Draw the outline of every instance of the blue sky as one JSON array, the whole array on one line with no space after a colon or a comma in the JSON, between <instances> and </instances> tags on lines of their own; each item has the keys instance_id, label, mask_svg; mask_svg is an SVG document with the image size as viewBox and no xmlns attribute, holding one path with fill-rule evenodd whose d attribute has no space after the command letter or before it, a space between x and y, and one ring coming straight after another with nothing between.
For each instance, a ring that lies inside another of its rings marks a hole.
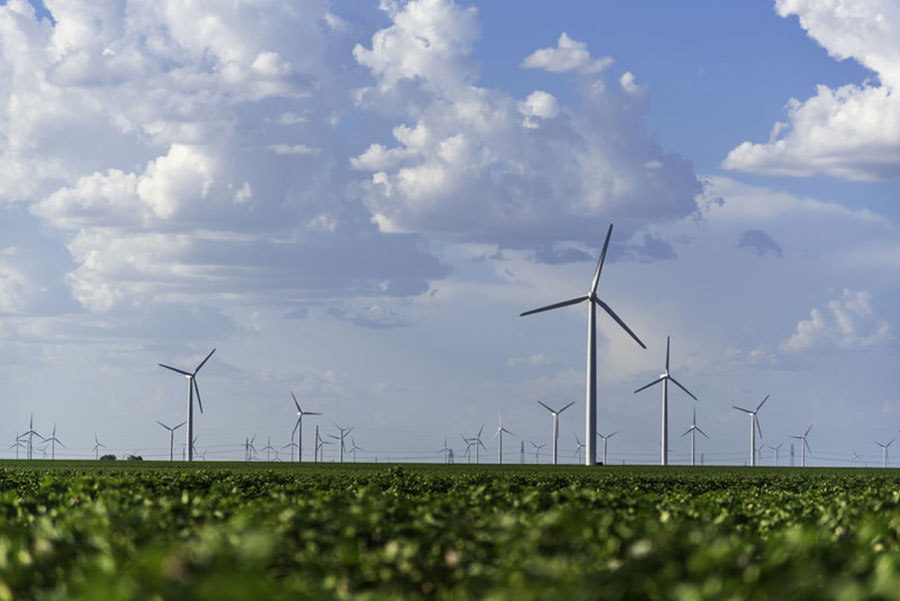
<instances>
[{"instance_id":1,"label":"blue sky","mask_svg":"<svg viewBox=\"0 0 900 601\"><path fill-rule=\"evenodd\" d=\"M519 441L549 442L550 418L535 402L576 403L561 419L561 450L569 461L583 432L585 317L580 307L518 319L520 311L584 293L609 222L616 228L599 292L650 347L645 352L601 318L598 430L622 432L609 443L612 461L653 462L659 455L659 400L657 391L631 394L662 368L666 335L673 336L673 373L698 396L698 423L712 438L699 447L708 463L741 463L747 458L747 419L730 405L749 406L772 394L760 415L766 445L776 445L813 424L811 463L844 465L853 451L873 463L900 426L900 403L890 374L898 359L900 115L900 55L895 48L900 12L889 0L649 3L452 2L447 0L376 2L98 2L0 2L0 389L7 415L0 438L11 442L33 413L41 434L56 422L66 457L90 456L94 433L115 452L164 457L168 434L153 422L179 423L184 417L184 383L155 365L160 361L188 368L217 346L200 379L206 413L197 418L198 447L211 459L241 459L247 435L286 445L294 421L289 390L327 417L305 424L304 455L309 456L314 425L352 424L363 457L435 460L444 438L461 453L460 435L495 429L498 409L517 438L504 445L508 460L518 460ZM687 461L691 402L674 394L669 403L672 461Z\"/></svg>"}]
</instances>

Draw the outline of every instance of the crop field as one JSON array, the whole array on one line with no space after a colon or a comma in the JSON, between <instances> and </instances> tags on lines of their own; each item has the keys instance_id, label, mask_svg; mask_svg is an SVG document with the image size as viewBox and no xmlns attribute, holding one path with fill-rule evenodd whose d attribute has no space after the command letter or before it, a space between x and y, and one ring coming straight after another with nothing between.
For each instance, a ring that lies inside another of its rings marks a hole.
<instances>
[{"instance_id":1,"label":"crop field","mask_svg":"<svg viewBox=\"0 0 900 601\"><path fill-rule=\"evenodd\" d=\"M198 464L62 462L8 462L0 465L0 599L171 600L334 599L900 599L900 474L890 470L683 468L488 466L446 466Z\"/></svg>"}]
</instances>

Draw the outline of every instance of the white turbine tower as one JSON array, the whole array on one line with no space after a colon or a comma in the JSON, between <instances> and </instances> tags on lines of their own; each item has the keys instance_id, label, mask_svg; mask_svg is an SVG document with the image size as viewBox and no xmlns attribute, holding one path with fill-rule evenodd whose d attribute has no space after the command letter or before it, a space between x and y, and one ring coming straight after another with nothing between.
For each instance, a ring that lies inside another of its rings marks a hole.
<instances>
[{"instance_id":1,"label":"white turbine tower","mask_svg":"<svg viewBox=\"0 0 900 601\"><path fill-rule=\"evenodd\" d=\"M778 454L781 447L784 443L783 442L775 446L768 445L768 449L769 448L773 450L773 464L774 466L778 466Z\"/></svg>"},{"instance_id":2,"label":"white turbine tower","mask_svg":"<svg viewBox=\"0 0 900 601\"><path fill-rule=\"evenodd\" d=\"M605 435L598 433L597 436L603 440L603 465L608 465L607 460L607 452L608 440L617 434L619 431L617 430L612 433Z\"/></svg>"},{"instance_id":3,"label":"white turbine tower","mask_svg":"<svg viewBox=\"0 0 900 601\"><path fill-rule=\"evenodd\" d=\"M552 415L552 464L557 464L558 455L557 451L558 447L558 438L559 434L558 421L559 414L574 404L574 400L558 410L554 410L546 404L539 400L536 402L549 411Z\"/></svg>"},{"instance_id":4,"label":"white turbine tower","mask_svg":"<svg viewBox=\"0 0 900 601\"><path fill-rule=\"evenodd\" d=\"M497 430L492 438L498 438L498 464L502 464L502 449L503 447L502 442L503 434L504 432L514 436L514 434L503 426L502 421L502 416L498 410L498 418L499 422Z\"/></svg>"},{"instance_id":5,"label":"white turbine tower","mask_svg":"<svg viewBox=\"0 0 900 601\"><path fill-rule=\"evenodd\" d=\"M762 438L761 428L758 419L758 412L767 400L770 395L766 395L762 402L757 406L755 410L751 410L736 406L733 405L734 408L747 414L750 416L750 466L756 466L756 442L755 438L757 430Z\"/></svg>"},{"instance_id":6,"label":"white turbine tower","mask_svg":"<svg viewBox=\"0 0 900 601\"><path fill-rule=\"evenodd\" d=\"M302 462L302 419L304 415L322 415L321 413L302 410L296 397L291 390L291 395L297 410L297 420L292 435L292 442L295 434L297 434L298 441L296 446L298 450L298 462ZM291 456L293 459L293 451Z\"/></svg>"},{"instance_id":7,"label":"white turbine tower","mask_svg":"<svg viewBox=\"0 0 900 601\"><path fill-rule=\"evenodd\" d=\"M807 441L807 437L813 425L811 424L804 434L802 436L794 435L789 436L802 441L801 448L801 467L805 467L805 450L808 449L811 451Z\"/></svg>"},{"instance_id":8,"label":"white turbine tower","mask_svg":"<svg viewBox=\"0 0 900 601\"><path fill-rule=\"evenodd\" d=\"M214 348L200 363L193 372L189 372L160 363L159 366L170 370L180 374L186 377L188 381L189 389L187 408L187 426L186 437L187 459L190 463L193 459L193 398L194 392L196 392L198 405L201 413L203 413L202 403L196 379L196 375L214 353L216 349Z\"/></svg>"},{"instance_id":9,"label":"white turbine tower","mask_svg":"<svg viewBox=\"0 0 900 601\"><path fill-rule=\"evenodd\" d=\"M643 348L647 348L640 340L603 300L597 297L596 293L602 269L609 244L612 230L611 223L604 243L589 293L586 295L529 311L519 314L525 316L588 301L588 338L586 388L586 446L585 465L592 465L596 464L596 413L597 409L596 392L596 307L599 306Z\"/></svg>"},{"instance_id":10,"label":"white turbine tower","mask_svg":"<svg viewBox=\"0 0 900 601\"><path fill-rule=\"evenodd\" d=\"M665 368L665 372L655 380L646 385L641 387L634 391L636 393L640 392L653 386L659 383L663 383L662 394L661 456L661 465L668 465L668 383L670 380L696 401L698 399L673 377L669 374L670 352L670 337L667 335L667 344Z\"/></svg>"},{"instance_id":11,"label":"white turbine tower","mask_svg":"<svg viewBox=\"0 0 900 601\"><path fill-rule=\"evenodd\" d=\"M882 448L883 454L882 463L882 467L885 468L887 467L888 457L888 447L893 443L895 439L893 439L885 445L876 441L875 444Z\"/></svg>"},{"instance_id":12,"label":"white turbine tower","mask_svg":"<svg viewBox=\"0 0 900 601\"><path fill-rule=\"evenodd\" d=\"M688 434L691 434L691 466L695 466L695 442L696 432L702 434L705 438L709 439L708 435L700 428L696 424L696 408L693 409L693 419L692 424L687 431L682 434L682 438Z\"/></svg>"},{"instance_id":13,"label":"white turbine tower","mask_svg":"<svg viewBox=\"0 0 900 601\"><path fill-rule=\"evenodd\" d=\"M187 422L183 422L177 426L171 427L165 424L158 420L154 420L161 426L170 432L170 461L174 461L174 434L177 429L185 425Z\"/></svg>"}]
</instances>

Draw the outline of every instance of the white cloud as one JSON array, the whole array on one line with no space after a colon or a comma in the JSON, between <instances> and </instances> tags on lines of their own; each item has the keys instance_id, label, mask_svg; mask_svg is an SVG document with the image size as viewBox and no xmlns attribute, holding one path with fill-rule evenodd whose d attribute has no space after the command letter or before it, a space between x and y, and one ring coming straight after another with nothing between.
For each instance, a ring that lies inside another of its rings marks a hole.
<instances>
[{"instance_id":1,"label":"white cloud","mask_svg":"<svg viewBox=\"0 0 900 601\"><path fill-rule=\"evenodd\" d=\"M560 41L567 57L545 52L541 64L577 70L579 99L573 106L561 106L553 95L539 90L520 102L504 92L475 86L472 74L478 70L470 61L471 43L478 31L473 12L460 9L447 0L428 0L387 7L394 24L374 35L369 49L358 46L353 55L376 77L376 85L358 91L360 106L404 117L407 122L394 128L395 145L374 144L350 162L354 169L373 171L371 178L361 186L361 198L381 231L426 233L452 240L497 243L505 247L543 248L560 241L598 245L598 229L612 217L628 232L638 223L679 218L695 210L693 196L701 190L688 162L658 147L645 131L646 94L635 86L607 86L599 69L606 59L592 60L585 44L563 36Z\"/></svg>"},{"instance_id":2,"label":"white cloud","mask_svg":"<svg viewBox=\"0 0 900 601\"><path fill-rule=\"evenodd\" d=\"M840 297L828 302L824 309L814 308L811 312L810 319L798 322L795 333L780 346L783 351L792 352L811 350L854 350L889 345L895 340L888 322L874 314L871 302L871 294L867 291L853 291L844 289Z\"/></svg>"},{"instance_id":3,"label":"white cloud","mask_svg":"<svg viewBox=\"0 0 900 601\"><path fill-rule=\"evenodd\" d=\"M590 54L585 43L572 40L564 31L559 37L557 47L537 50L523 60L522 65L527 68L535 68L555 72L576 71L584 73L597 73L613 63L612 58L593 59Z\"/></svg>"},{"instance_id":4,"label":"white cloud","mask_svg":"<svg viewBox=\"0 0 900 601\"><path fill-rule=\"evenodd\" d=\"M509 357L506 363L508 367L519 367L524 366L535 367L539 367L556 365L556 361L550 357L543 353L536 353L528 357Z\"/></svg>"},{"instance_id":5,"label":"white cloud","mask_svg":"<svg viewBox=\"0 0 900 601\"><path fill-rule=\"evenodd\" d=\"M270 146L270 148L275 154L282 155L311 156L318 156L321 152L321 148L314 148L301 144L295 145L278 144Z\"/></svg>"},{"instance_id":6,"label":"white cloud","mask_svg":"<svg viewBox=\"0 0 900 601\"><path fill-rule=\"evenodd\" d=\"M791 99L787 105L788 123L777 122L767 143L744 142L730 152L722 163L725 168L772 175L805 176L824 174L852 180L874 180L900 178L900 81L900 4L892 0L830 0L825 2L809 0L777 0L776 9L781 16L797 15L802 27L837 60L853 58L878 74L878 83L848 84L835 89L819 84L815 96L804 101Z\"/></svg>"}]
</instances>

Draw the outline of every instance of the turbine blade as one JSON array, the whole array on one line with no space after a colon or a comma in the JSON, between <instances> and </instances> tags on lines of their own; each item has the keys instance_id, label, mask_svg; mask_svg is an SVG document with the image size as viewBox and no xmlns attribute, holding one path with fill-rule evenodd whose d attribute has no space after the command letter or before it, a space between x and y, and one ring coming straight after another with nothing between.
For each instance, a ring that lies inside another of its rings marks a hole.
<instances>
[{"instance_id":1,"label":"turbine blade","mask_svg":"<svg viewBox=\"0 0 900 601\"><path fill-rule=\"evenodd\" d=\"M554 410L544 403L542 401L538 400L537 403L538 403L546 409L552 413L556 413Z\"/></svg>"},{"instance_id":2,"label":"turbine blade","mask_svg":"<svg viewBox=\"0 0 900 601\"><path fill-rule=\"evenodd\" d=\"M665 368L667 373L669 371L670 359L670 336L667 335L667 342L666 361Z\"/></svg>"},{"instance_id":3,"label":"turbine blade","mask_svg":"<svg viewBox=\"0 0 900 601\"><path fill-rule=\"evenodd\" d=\"M732 407L746 413L750 414L754 413L752 411L747 409L732 405L734 406Z\"/></svg>"},{"instance_id":4,"label":"turbine blade","mask_svg":"<svg viewBox=\"0 0 900 601\"><path fill-rule=\"evenodd\" d=\"M324 415L320 412L312 412L306 411L308 412L303 412L303 415Z\"/></svg>"},{"instance_id":5,"label":"turbine blade","mask_svg":"<svg viewBox=\"0 0 900 601\"><path fill-rule=\"evenodd\" d=\"M607 436L607 438L610 438L616 435L616 434L620 432L617 430Z\"/></svg>"},{"instance_id":6,"label":"turbine blade","mask_svg":"<svg viewBox=\"0 0 900 601\"><path fill-rule=\"evenodd\" d=\"M169 426L168 426L160 421L159 420L155 420L158 424L168 430L170 430Z\"/></svg>"},{"instance_id":7,"label":"turbine blade","mask_svg":"<svg viewBox=\"0 0 900 601\"><path fill-rule=\"evenodd\" d=\"M888 443L887 443L886 447L888 447L896 440L895 438L893 439Z\"/></svg>"},{"instance_id":8,"label":"turbine blade","mask_svg":"<svg viewBox=\"0 0 900 601\"><path fill-rule=\"evenodd\" d=\"M192 374L191 373L174 367L159 363L159 366L170 370L186 376L192 376Z\"/></svg>"},{"instance_id":9,"label":"turbine blade","mask_svg":"<svg viewBox=\"0 0 900 601\"><path fill-rule=\"evenodd\" d=\"M669 380L673 382L687 394L696 401L698 400L696 396L694 395L689 391L679 382L673 377L669 375Z\"/></svg>"},{"instance_id":10,"label":"turbine blade","mask_svg":"<svg viewBox=\"0 0 900 601\"><path fill-rule=\"evenodd\" d=\"M195 375L205 364L214 353L215 353L216 349L214 348L204 359L197 367L194 371Z\"/></svg>"},{"instance_id":11,"label":"turbine blade","mask_svg":"<svg viewBox=\"0 0 900 601\"><path fill-rule=\"evenodd\" d=\"M754 421L757 431L762 439L763 435L758 415L757 415L755 420Z\"/></svg>"},{"instance_id":12,"label":"turbine blade","mask_svg":"<svg viewBox=\"0 0 900 601\"><path fill-rule=\"evenodd\" d=\"M634 393L637 393L644 390L649 388L663 381L663 378L658 378L658 379L648 384L641 387L634 391Z\"/></svg>"},{"instance_id":13,"label":"turbine blade","mask_svg":"<svg viewBox=\"0 0 900 601\"><path fill-rule=\"evenodd\" d=\"M683 437L690 433L693 429L694 431L694 427L693 426L690 428L681 435L681 437Z\"/></svg>"},{"instance_id":14,"label":"turbine blade","mask_svg":"<svg viewBox=\"0 0 900 601\"><path fill-rule=\"evenodd\" d=\"M183 422L174 427L173 430L177 430L179 428L185 425L186 425L187 421Z\"/></svg>"},{"instance_id":15,"label":"turbine blade","mask_svg":"<svg viewBox=\"0 0 900 601\"><path fill-rule=\"evenodd\" d=\"M804 436L805 438L808 435L811 430L813 426L813 424L811 424L805 433Z\"/></svg>"},{"instance_id":16,"label":"turbine blade","mask_svg":"<svg viewBox=\"0 0 900 601\"><path fill-rule=\"evenodd\" d=\"M298 412L302 413L302 409L301 409L298 401L292 390L291 391L291 395L296 407Z\"/></svg>"},{"instance_id":17,"label":"turbine blade","mask_svg":"<svg viewBox=\"0 0 900 601\"><path fill-rule=\"evenodd\" d=\"M572 406L575 402L576 401L573 401L566 405L557 412L558 414L561 413L568 408Z\"/></svg>"},{"instance_id":18,"label":"turbine blade","mask_svg":"<svg viewBox=\"0 0 900 601\"><path fill-rule=\"evenodd\" d=\"M641 340L634 333L615 313L605 302L599 299L595 298L595 302L599 305L636 341L641 347L645 349L647 348Z\"/></svg>"},{"instance_id":19,"label":"turbine blade","mask_svg":"<svg viewBox=\"0 0 900 601\"><path fill-rule=\"evenodd\" d=\"M299 419L298 419L292 431L292 438L296 433L297 429L299 428L301 424L301 420Z\"/></svg>"},{"instance_id":20,"label":"turbine blade","mask_svg":"<svg viewBox=\"0 0 900 601\"><path fill-rule=\"evenodd\" d=\"M757 406L756 411L757 413L760 409L768 399L770 395L766 395L766 396L761 403Z\"/></svg>"},{"instance_id":21,"label":"turbine blade","mask_svg":"<svg viewBox=\"0 0 900 601\"><path fill-rule=\"evenodd\" d=\"M807 442L806 438L803 438L803 442L807 450L811 453L811 449Z\"/></svg>"},{"instance_id":22,"label":"turbine blade","mask_svg":"<svg viewBox=\"0 0 900 601\"><path fill-rule=\"evenodd\" d=\"M709 437L703 430L698 427L695 426L696 430L709 440Z\"/></svg>"},{"instance_id":23,"label":"turbine blade","mask_svg":"<svg viewBox=\"0 0 900 601\"><path fill-rule=\"evenodd\" d=\"M199 388L197 384L196 378L192 378L192 383L194 387L196 393L198 405L201 413L203 413L203 410L202 403L199 391Z\"/></svg>"},{"instance_id":24,"label":"turbine blade","mask_svg":"<svg viewBox=\"0 0 900 601\"><path fill-rule=\"evenodd\" d=\"M568 300L521 313L519 316L525 316L545 311L563 307L579 303L589 299L589 296L584 296Z\"/></svg>"},{"instance_id":25,"label":"turbine blade","mask_svg":"<svg viewBox=\"0 0 900 601\"><path fill-rule=\"evenodd\" d=\"M482 433L484 428L484 424L482 424L481 428L480 428L477 436L479 439Z\"/></svg>"},{"instance_id":26,"label":"turbine blade","mask_svg":"<svg viewBox=\"0 0 900 601\"><path fill-rule=\"evenodd\" d=\"M613 228L613 224L610 224L604 244L599 258L598 263L592 283L591 294L594 295L598 286L599 281L611 237L611 233Z\"/></svg>"}]
</instances>

